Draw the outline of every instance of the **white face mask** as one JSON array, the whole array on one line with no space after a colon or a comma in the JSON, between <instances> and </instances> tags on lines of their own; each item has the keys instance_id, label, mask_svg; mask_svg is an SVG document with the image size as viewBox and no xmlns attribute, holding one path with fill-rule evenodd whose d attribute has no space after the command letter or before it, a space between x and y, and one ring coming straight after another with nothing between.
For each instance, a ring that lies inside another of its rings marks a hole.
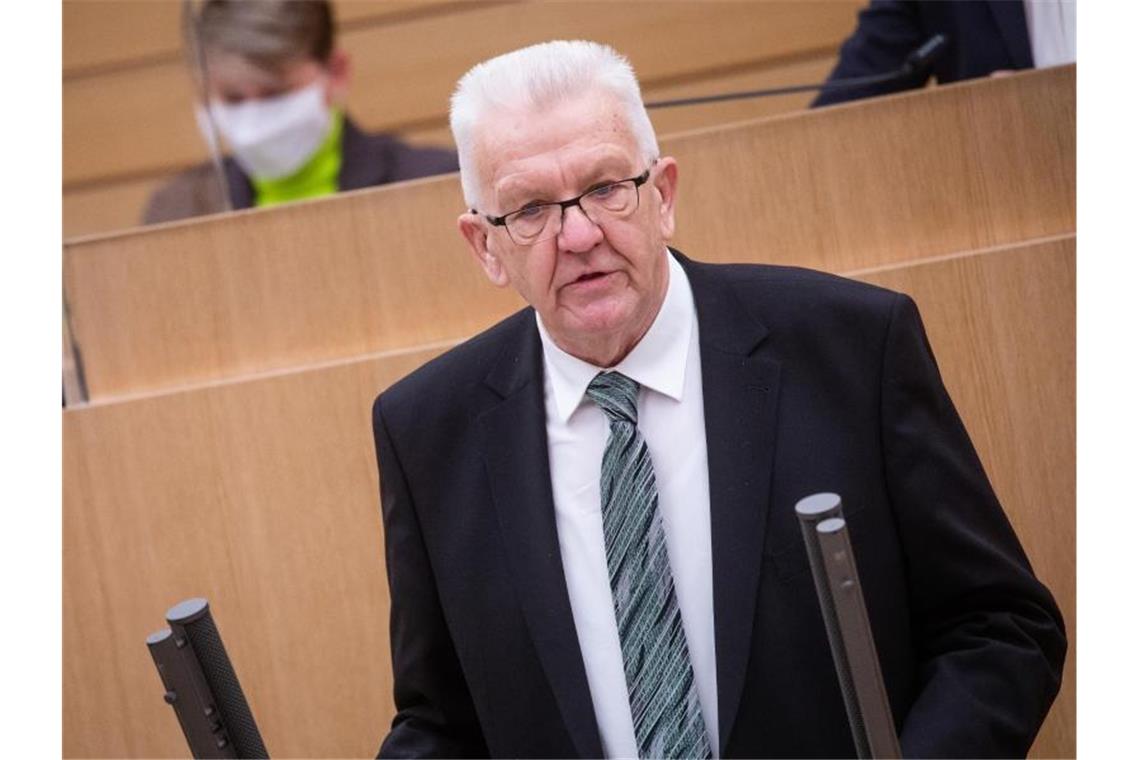
<instances>
[{"instance_id":1,"label":"white face mask","mask_svg":"<svg viewBox=\"0 0 1140 760\"><path fill-rule=\"evenodd\" d=\"M246 101L232 105L211 100L210 110L218 131L232 149L236 161L248 175L257 179L274 180L291 175L301 168L317 151L331 127L332 114L325 102L323 79L303 88L277 97ZM199 104L197 112L199 126L209 143L211 134L205 113Z\"/></svg>"}]
</instances>

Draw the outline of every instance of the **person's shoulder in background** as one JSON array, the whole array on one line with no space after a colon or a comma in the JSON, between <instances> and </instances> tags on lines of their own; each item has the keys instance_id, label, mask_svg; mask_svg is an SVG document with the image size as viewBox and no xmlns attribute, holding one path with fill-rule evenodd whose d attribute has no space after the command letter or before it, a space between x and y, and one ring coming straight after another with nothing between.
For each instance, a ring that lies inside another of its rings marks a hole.
<instances>
[{"instance_id":1,"label":"person's shoulder in background","mask_svg":"<svg viewBox=\"0 0 1140 760\"><path fill-rule=\"evenodd\" d=\"M180 172L162 185L152 193L143 213L142 224L146 225L183 219L220 212L224 207L214 168L211 163L206 162Z\"/></svg>"},{"instance_id":2,"label":"person's shoulder in background","mask_svg":"<svg viewBox=\"0 0 1140 760\"><path fill-rule=\"evenodd\" d=\"M412 146L397 140L399 146L395 158L394 174L399 176L391 181L458 172L458 157L453 150L435 147L422 147Z\"/></svg>"},{"instance_id":3,"label":"person's shoulder in background","mask_svg":"<svg viewBox=\"0 0 1140 760\"><path fill-rule=\"evenodd\" d=\"M350 119L346 118L344 129L342 163L339 186L341 191L352 190L394 182L450 173L458 171L458 160L454 150L442 148L413 146L393 134L364 132Z\"/></svg>"},{"instance_id":4,"label":"person's shoulder in background","mask_svg":"<svg viewBox=\"0 0 1140 760\"><path fill-rule=\"evenodd\" d=\"M921 69L893 81L821 92L811 104L814 108L923 87L932 75L939 85L986 76L996 71L1032 68L1033 62L1023 4L1020 0L946 0L942 2L919 2L915 0L871 0L858 14L856 28L842 45L836 65L827 82L885 74L898 70L916 49L937 33L946 37L945 48L928 69Z\"/></svg>"}]
</instances>

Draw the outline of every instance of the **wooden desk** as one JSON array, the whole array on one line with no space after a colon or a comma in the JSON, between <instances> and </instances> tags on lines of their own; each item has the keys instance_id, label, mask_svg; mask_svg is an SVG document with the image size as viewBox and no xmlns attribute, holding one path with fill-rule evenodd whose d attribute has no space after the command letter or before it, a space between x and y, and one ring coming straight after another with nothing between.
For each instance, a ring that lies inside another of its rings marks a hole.
<instances>
[{"instance_id":1,"label":"wooden desk","mask_svg":"<svg viewBox=\"0 0 1140 760\"><path fill-rule=\"evenodd\" d=\"M65 756L184 757L186 748L144 645L145 635L162 626L162 613L175 601L194 594L208 597L268 747L274 757L372 757L393 715L387 631L388 603L369 409L376 392L443 349L438 346L368 357L64 411L64 555L63 664ZM998 493L1038 574L1056 595L1068 625L1071 647L1062 691L1034 750L1034 757L1072 757L1075 753L1075 238L1063 238L856 272L857 278L909 292L919 304L945 380Z\"/></svg>"}]
</instances>

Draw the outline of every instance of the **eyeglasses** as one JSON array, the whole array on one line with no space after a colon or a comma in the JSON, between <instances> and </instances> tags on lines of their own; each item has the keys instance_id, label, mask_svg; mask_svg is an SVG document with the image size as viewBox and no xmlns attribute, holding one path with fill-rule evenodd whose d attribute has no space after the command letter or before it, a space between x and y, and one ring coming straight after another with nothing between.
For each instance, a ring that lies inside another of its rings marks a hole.
<instances>
[{"instance_id":1,"label":"eyeglasses","mask_svg":"<svg viewBox=\"0 0 1140 760\"><path fill-rule=\"evenodd\" d=\"M597 225L610 221L628 218L637 210L639 203L639 188L648 180L651 166L638 176L603 184L569 200L545 203L533 203L502 216L483 215L486 220L495 226L505 227L513 242L521 246L533 245L555 237L560 233L566 209L577 206L590 221ZM472 208L472 213L480 213Z\"/></svg>"}]
</instances>

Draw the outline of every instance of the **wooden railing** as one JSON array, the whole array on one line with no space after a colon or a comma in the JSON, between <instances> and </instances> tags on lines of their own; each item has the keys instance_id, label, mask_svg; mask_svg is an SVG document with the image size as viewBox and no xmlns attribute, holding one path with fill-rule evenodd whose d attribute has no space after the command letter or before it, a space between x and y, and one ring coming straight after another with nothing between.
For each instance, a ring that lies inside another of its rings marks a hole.
<instances>
[{"instance_id":1,"label":"wooden railing","mask_svg":"<svg viewBox=\"0 0 1140 760\"><path fill-rule=\"evenodd\" d=\"M513 293L491 289L473 264L454 226L463 207L456 176L368 190L280 208L221 216L67 244L64 253L64 288L91 398L110 398L471 335L519 306ZM679 136L661 144L681 165L677 244L683 251L707 260L783 263L841 272L1073 231L1075 227L1075 76L1071 67L953 86Z\"/></svg>"}]
</instances>

